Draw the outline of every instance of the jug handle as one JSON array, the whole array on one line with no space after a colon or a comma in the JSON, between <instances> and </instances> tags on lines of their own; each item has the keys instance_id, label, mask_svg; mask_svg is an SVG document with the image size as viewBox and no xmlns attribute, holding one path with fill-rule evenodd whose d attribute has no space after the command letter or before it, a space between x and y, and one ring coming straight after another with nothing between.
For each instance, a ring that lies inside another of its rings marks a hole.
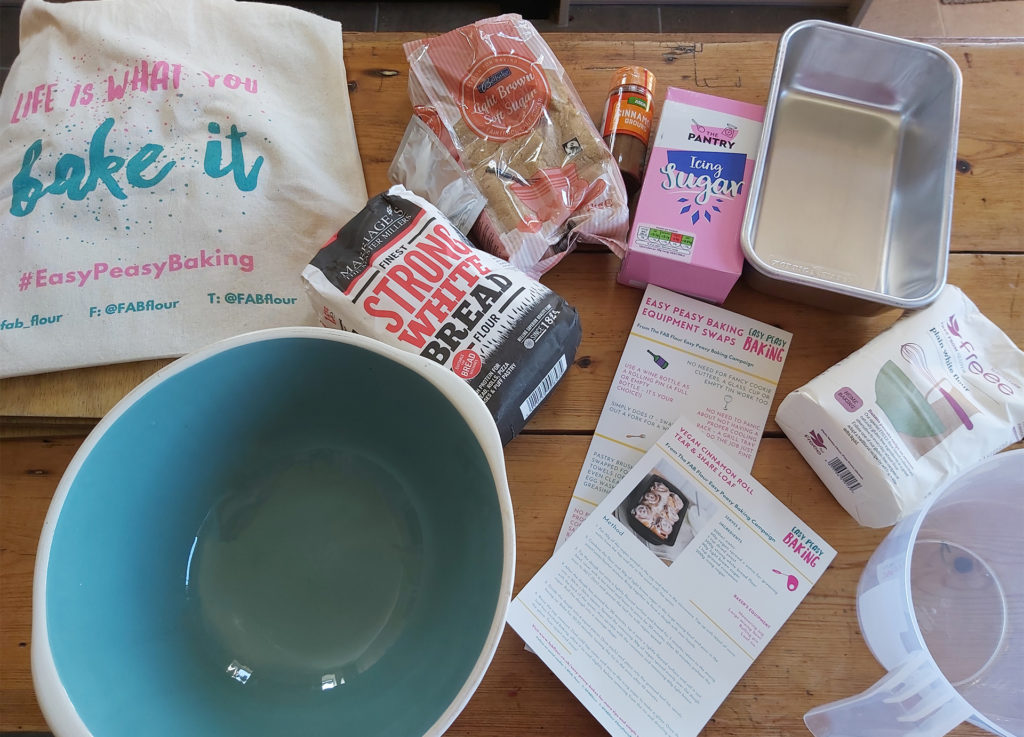
<instances>
[{"instance_id":1,"label":"jug handle","mask_svg":"<svg viewBox=\"0 0 1024 737\"><path fill-rule=\"evenodd\" d=\"M805 725L815 737L941 737L976 712L948 682L925 649L913 652L898 666L861 694L813 708L804 715Z\"/></svg>"}]
</instances>

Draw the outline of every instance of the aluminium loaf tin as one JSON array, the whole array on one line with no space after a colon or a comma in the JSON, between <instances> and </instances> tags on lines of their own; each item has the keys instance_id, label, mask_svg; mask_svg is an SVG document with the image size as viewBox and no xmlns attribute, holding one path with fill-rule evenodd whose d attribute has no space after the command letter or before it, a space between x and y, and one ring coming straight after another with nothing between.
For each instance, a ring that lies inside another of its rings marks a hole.
<instances>
[{"instance_id":1,"label":"aluminium loaf tin","mask_svg":"<svg viewBox=\"0 0 1024 737\"><path fill-rule=\"evenodd\" d=\"M962 74L948 54L930 45L820 21L807 21L792 26L779 41L762 136L740 238L745 256L744 280L760 291L827 308L867 315L888 308L918 309L932 303L946 282Z\"/></svg>"}]
</instances>

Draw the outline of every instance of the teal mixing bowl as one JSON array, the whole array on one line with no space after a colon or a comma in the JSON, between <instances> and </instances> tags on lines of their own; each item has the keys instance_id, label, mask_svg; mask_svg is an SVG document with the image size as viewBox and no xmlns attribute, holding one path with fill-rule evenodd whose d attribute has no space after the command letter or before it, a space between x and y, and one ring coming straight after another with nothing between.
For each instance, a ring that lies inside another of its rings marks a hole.
<instances>
[{"instance_id":1,"label":"teal mixing bowl","mask_svg":"<svg viewBox=\"0 0 1024 737\"><path fill-rule=\"evenodd\" d=\"M514 570L514 528L500 439L486 406L462 380L428 360L352 334L317 328L263 330L224 341L173 362L134 390L105 417L83 444L58 487L41 534L34 581L32 663L35 688L45 717L57 737L296 737L404 737L442 734L467 702L491 661L503 628Z\"/></svg>"}]
</instances>

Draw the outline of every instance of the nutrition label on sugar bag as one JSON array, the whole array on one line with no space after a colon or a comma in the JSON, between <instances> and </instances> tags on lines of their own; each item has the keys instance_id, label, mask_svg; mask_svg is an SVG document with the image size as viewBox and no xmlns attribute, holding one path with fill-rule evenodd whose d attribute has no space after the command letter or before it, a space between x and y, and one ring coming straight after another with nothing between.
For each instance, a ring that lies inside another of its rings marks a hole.
<instances>
[{"instance_id":1,"label":"nutrition label on sugar bag","mask_svg":"<svg viewBox=\"0 0 1024 737\"><path fill-rule=\"evenodd\" d=\"M790 333L713 305L651 285L645 293L626 344L569 505L557 543L561 546L666 429L682 417L730 452L746 471L752 466L792 337Z\"/></svg>"},{"instance_id":2,"label":"nutrition label on sugar bag","mask_svg":"<svg viewBox=\"0 0 1024 737\"><path fill-rule=\"evenodd\" d=\"M654 225L642 224L637 227L633 242L632 247L669 254L685 262L690 261L694 246L694 236Z\"/></svg>"}]
</instances>

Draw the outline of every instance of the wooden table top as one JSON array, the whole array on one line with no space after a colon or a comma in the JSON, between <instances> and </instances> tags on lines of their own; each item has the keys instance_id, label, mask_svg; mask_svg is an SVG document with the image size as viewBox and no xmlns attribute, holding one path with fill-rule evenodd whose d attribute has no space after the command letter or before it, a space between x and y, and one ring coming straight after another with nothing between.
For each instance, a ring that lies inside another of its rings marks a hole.
<instances>
[{"instance_id":1,"label":"wooden table top","mask_svg":"<svg viewBox=\"0 0 1024 737\"><path fill-rule=\"evenodd\" d=\"M866 318L844 315L761 295L740 283L723 306L793 332L794 339L752 474L839 551L835 562L743 678L704 730L707 736L764 737L807 734L801 716L811 707L860 692L883 673L860 637L854 596L860 572L886 531L859 527L838 505L775 424L774 412L783 397L869 341L898 317L897 310ZM32 571L41 524L60 477L89 429L120 397L166 361L149 361L0 381L0 702L0 735L47 731L32 689L29 660ZM964 72L949 278L1019 345L1024 345L1024 104L1020 95L1024 66L1024 40L1004 42L939 42ZM542 280L578 308L585 333L573 367L524 432L505 448L517 529L516 593L548 559L642 293L615 283L618 261L610 253L587 249L572 254ZM777 36L734 38L547 34L547 41L568 71L594 119L599 121L610 72L623 64L641 64L655 71L661 90L672 85L760 104L766 101ZM477 693L449 731L449 735L603 735L601 727L509 628ZM370 194L387 188L386 171L411 112L402 43L414 34L345 34L345 55L358 140ZM950 734L962 737L987 733L964 724Z\"/></svg>"}]
</instances>

